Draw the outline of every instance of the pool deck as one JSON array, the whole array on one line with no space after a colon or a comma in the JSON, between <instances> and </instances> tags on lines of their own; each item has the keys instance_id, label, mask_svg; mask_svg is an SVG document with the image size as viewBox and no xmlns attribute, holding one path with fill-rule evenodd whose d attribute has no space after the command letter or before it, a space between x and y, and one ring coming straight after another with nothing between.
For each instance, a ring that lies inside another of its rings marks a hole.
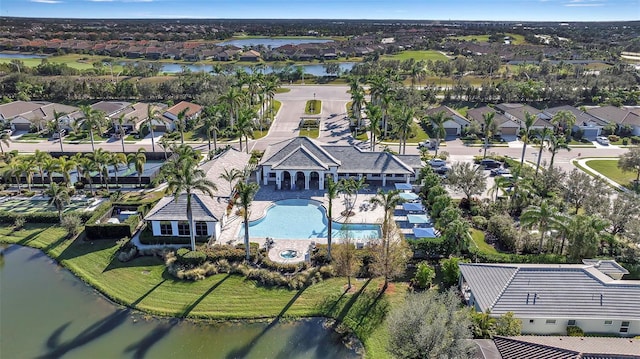
<instances>
[{"instance_id":1,"label":"pool deck","mask_svg":"<svg viewBox=\"0 0 640 359\"><path fill-rule=\"evenodd\" d=\"M271 187L262 186L251 204L250 221L263 217L268 209L274 202L287 199L301 199L314 200L322 203L327 209L328 201L324 190L275 190ZM311 243L326 244L327 238L317 239L274 239L274 246L269 253L269 258L274 261L288 263L303 261ZM355 215L348 218L349 223L363 223L370 224L381 223L385 212L381 207L369 205L368 200L374 196L378 187L359 191L354 208ZM243 239L236 237L243 223L240 217L231 215L222 230L219 243L241 243ZM346 218L339 214L345 210L344 195L333 200L334 221L344 223ZM294 259L284 259L279 257L279 253L287 249L294 249L300 254ZM264 246L265 238L259 238L251 237L250 240ZM392 190L394 187L387 187L383 190ZM333 242L339 242L338 237Z\"/></svg>"}]
</instances>

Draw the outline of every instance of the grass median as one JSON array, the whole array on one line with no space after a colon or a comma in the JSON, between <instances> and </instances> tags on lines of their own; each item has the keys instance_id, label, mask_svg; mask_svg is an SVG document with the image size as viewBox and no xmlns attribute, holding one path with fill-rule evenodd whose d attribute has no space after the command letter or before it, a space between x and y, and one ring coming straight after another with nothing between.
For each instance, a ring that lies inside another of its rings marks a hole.
<instances>
[{"instance_id":1,"label":"grass median","mask_svg":"<svg viewBox=\"0 0 640 359\"><path fill-rule=\"evenodd\" d=\"M64 230L60 227L42 224L28 224L24 229L14 232L10 225L0 228L1 242L24 245L40 249L115 302L156 315L222 320L229 319L261 319L280 317L290 318L316 316L335 318L351 329L363 341L368 358L385 358L389 356L384 349L387 339L384 317L391 306L404 298L407 287L405 283L395 283L393 291L380 294L381 279L355 282L358 289L354 294L344 294L345 278L333 278L297 291L281 288L265 287L238 275L218 274L200 281L190 282L176 280L166 272L163 262L155 257L140 257L124 264L116 259L117 246L111 241L98 241L88 242L66 239Z\"/></svg>"}]
</instances>

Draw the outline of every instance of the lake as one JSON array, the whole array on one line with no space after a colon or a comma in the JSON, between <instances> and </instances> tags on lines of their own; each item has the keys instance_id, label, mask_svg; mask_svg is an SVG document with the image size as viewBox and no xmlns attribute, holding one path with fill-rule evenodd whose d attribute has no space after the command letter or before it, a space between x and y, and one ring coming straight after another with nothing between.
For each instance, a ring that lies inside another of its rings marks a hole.
<instances>
[{"instance_id":1,"label":"lake","mask_svg":"<svg viewBox=\"0 0 640 359\"><path fill-rule=\"evenodd\" d=\"M185 67L194 72L212 72L214 67L213 65L199 64L183 64L172 63L168 64L162 64L161 72L170 73L177 73L182 72L182 68ZM323 64L305 64L301 65L290 65L293 70L298 66L302 66L306 75L307 74L317 76L323 76L327 75ZM267 74L275 72L282 72L287 66L273 66L267 65L259 71ZM338 63L342 73L350 71L353 67L355 63L351 62ZM253 69L249 66L238 66L243 69L248 73L252 73ZM219 63L224 65L224 61Z\"/></svg>"},{"instance_id":2,"label":"lake","mask_svg":"<svg viewBox=\"0 0 640 359\"><path fill-rule=\"evenodd\" d=\"M35 54L15 53L4 53L0 52L0 58L19 59L27 59L40 58L44 58L48 56L44 55Z\"/></svg>"},{"instance_id":3,"label":"lake","mask_svg":"<svg viewBox=\"0 0 640 359\"><path fill-rule=\"evenodd\" d=\"M242 48L245 46L251 47L261 45L267 47L275 48L286 45L295 45L313 43L324 43L335 42L330 39L304 38L250 38L248 39L236 39L224 41L217 44L219 46L233 45Z\"/></svg>"},{"instance_id":4,"label":"lake","mask_svg":"<svg viewBox=\"0 0 640 359\"><path fill-rule=\"evenodd\" d=\"M357 354L342 344L338 334L323 327L324 320L318 318L273 324L263 323L224 323L214 324L196 323L174 319L157 319L114 305L38 250L14 245L6 248L4 257L0 261L0 358L192 358L358 358Z\"/></svg>"}]
</instances>

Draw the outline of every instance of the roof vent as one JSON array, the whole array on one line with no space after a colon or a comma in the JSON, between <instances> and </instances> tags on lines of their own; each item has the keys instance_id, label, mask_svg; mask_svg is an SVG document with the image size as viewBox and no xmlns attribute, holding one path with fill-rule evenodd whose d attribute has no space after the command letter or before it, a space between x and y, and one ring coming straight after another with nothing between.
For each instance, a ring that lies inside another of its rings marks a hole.
<instances>
[{"instance_id":1,"label":"roof vent","mask_svg":"<svg viewBox=\"0 0 640 359\"><path fill-rule=\"evenodd\" d=\"M595 268L599 268L602 262L602 261L599 260L594 266Z\"/></svg>"}]
</instances>

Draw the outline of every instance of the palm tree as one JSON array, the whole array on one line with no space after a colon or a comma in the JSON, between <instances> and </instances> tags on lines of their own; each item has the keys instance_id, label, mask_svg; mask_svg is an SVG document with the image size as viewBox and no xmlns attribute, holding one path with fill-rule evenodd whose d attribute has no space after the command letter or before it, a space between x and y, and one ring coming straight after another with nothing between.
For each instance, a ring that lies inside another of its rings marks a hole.
<instances>
[{"instance_id":1,"label":"palm tree","mask_svg":"<svg viewBox=\"0 0 640 359\"><path fill-rule=\"evenodd\" d=\"M556 221L557 211L547 200L543 200L539 206L530 206L525 209L520 217L521 225L526 228L537 227L540 232L540 240L538 248L538 253L542 253L542 248L545 236L547 231L555 226Z\"/></svg>"},{"instance_id":2,"label":"palm tree","mask_svg":"<svg viewBox=\"0 0 640 359\"><path fill-rule=\"evenodd\" d=\"M364 89L360 87L351 92L351 97L352 101L351 106L352 114L356 121L356 126L359 127L361 126L361 115L362 109L365 104L365 96Z\"/></svg>"},{"instance_id":3,"label":"palm tree","mask_svg":"<svg viewBox=\"0 0 640 359\"><path fill-rule=\"evenodd\" d=\"M135 168L138 179L138 187L142 187L141 183L141 179L147 159L146 156L146 150L143 148L138 148L137 152L129 154L127 157L127 164L134 164L134 168Z\"/></svg>"},{"instance_id":4,"label":"palm tree","mask_svg":"<svg viewBox=\"0 0 640 359\"><path fill-rule=\"evenodd\" d=\"M54 110L53 114L56 130L58 134L58 137L60 145L60 150L62 154L64 152L63 148L63 144L62 127L60 121L61 118L67 115L65 112L60 113Z\"/></svg>"},{"instance_id":5,"label":"palm tree","mask_svg":"<svg viewBox=\"0 0 640 359\"><path fill-rule=\"evenodd\" d=\"M242 137L245 136L246 153L248 153L248 139L249 137L253 138L253 133L254 127L253 120L256 116L255 112L252 108L248 107L244 107L239 111L237 120L236 127L239 137L240 151L242 151Z\"/></svg>"},{"instance_id":6,"label":"palm tree","mask_svg":"<svg viewBox=\"0 0 640 359\"><path fill-rule=\"evenodd\" d=\"M510 180L504 177L500 176L496 176L494 181L494 185L490 188L488 194L491 196L495 195L495 201L497 201L501 190L504 194L506 190L512 183Z\"/></svg>"},{"instance_id":7,"label":"palm tree","mask_svg":"<svg viewBox=\"0 0 640 359\"><path fill-rule=\"evenodd\" d=\"M17 185L18 193L22 192L21 191L21 179L22 171L20 162L16 160L8 162L7 166L3 167L3 177L10 183L12 176L15 180Z\"/></svg>"},{"instance_id":8,"label":"palm tree","mask_svg":"<svg viewBox=\"0 0 640 359\"><path fill-rule=\"evenodd\" d=\"M155 152L155 144L154 140L155 136L154 131L154 125L152 121L157 120L159 113L156 107L149 103L147 109L147 121L151 136L152 152L156 153Z\"/></svg>"},{"instance_id":9,"label":"palm tree","mask_svg":"<svg viewBox=\"0 0 640 359\"><path fill-rule=\"evenodd\" d=\"M326 186L328 201L327 215L328 215L327 223L328 229L327 235L328 247L328 260L331 261L332 234L333 226L332 227L333 219L332 211L333 209L333 200L337 198L340 191L340 187L339 183L334 180L332 175L328 175L325 182Z\"/></svg>"},{"instance_id":10,"label":"palm tree","mask_svg":"<svg viewBox=\"0 0 640 359\"><path fill-rule=\"evenodd\" d=\"M202 120L202 126L205 133L207 137L208 145L208 151L210 155L212 150L211 146L212 134L213 132L214 150L217 153L217 133L219 129L218 127L221 119L221 111L222 107L218 105L214 106L209 106L204 109L204 116Z\"/></svg>"},{"instance_id":11,"label":"palm tree","mask_svg":"<svg viewBox=\"0 0 640 359\"><path fill-rule=\"evenodd\" d=\"M56 165L55 170L62 174L64 181L66 186L71 186L71 171L77 169L78 163L73 159L69 159L65 156L60 156L56 161ZM78 181L80 179L78 173ZM50 177L50 183L52 182Z\"/></svg>"},{"instance_id":12,"label":"palm tree","mask_svg":"<svg viewBox=\"0 0 640 359\"><path fill-rule=\"evenodd\" d=\"M561 129L563 134L567 137L571 134L571 130L576 122L576 117L573 113L569 111L563 110L564 111L559 111L552 117L551 121L559 130Z\"/></svg>"},{"instance_id":13,"label":"palm tree","mask_svg":"<svg viewBox=\"0 0 640 359\"><path fill-rule=\"evenodd\" d=\"M124 143L125 133L126 135L125 130L123 126L125 122L125 113L122 113L117 120L118 122L118 132L121 142L122 149L122 153L125 153L125 147Z\"/></svg>"},{"instance_id":14,"label":"palm tree","mask_svg":"<svg viewBox=\"0 0 640 359\"><path fill-rule=\"evenodd\" d=\"M384 214L382 228L382 238L385 251L384 266L385 270L385 287L388 285L388 278L386 273L390 272L386 269L390 265L389 261L390 257L389 249L391 240L391 227L393 224L393 214L396 206L402 203L403 199L399 195L400 191L396 190L392 190L385 192L381 189L379 189L376 195L368 200L372 204L381 206L384 210Z\"/></svg>"},{"instance_id":15,"label":"palm tree","mask_svg":"<svg viewBox=\"0 0 640 359\"><path fill-rule=\"evenodd\" d=\"M82 122L83 126L89 131L92 149L92 151L95 151L94 138L94 129L101 133L103 127L105 123L105 115L102 111L98 111L87 105L82 105L84 106L80 106L81 110L84 114L84 119Z\"/></svg>"},{"instance_id":16,"label":"palm tree","mask_svg":"<svg viewBox=\"0 0 640 359\"><path fill-rule=\"evenodd\" d=\"M100 177L100 183L106 186L108 192L108 183L109 179L108 172L108 165L110 153L101 148L96 149L94 152L88 155L95 163L99 173Z\"/></svg>"},{"instance_id":17,"label":"palm tree","mask_svg":"<svg viewBox=\"0 0 640 359\"><path fill-rule=\"evenodd\" d=\"M180 133L181 144L184 144L184 133L186 129L186 115L189 110L189 106L179 112L177 116L177 122L176 124L178 129Z\"/></svg>"},{"instance_id":18,"label":"palm tree","mask_svg":"<svg viewBox=\"0 0 640 359\"><path fill-rule=\"evenodd\" d=\"M60 165L59 167L60 162L59 159L53 158L54 157L50 157L45 159L42 165L42 168L46 171L49 184L53 182L53 173L56 172L62 173L63 175L65 174L61 172ZM43 185L44 187L44 183L43 181Z\"/></svg>"},{"instance_id":19,"label":"palm tree","mask_svg":"<svg viewBox=\"0 0 640 359\"><path fill-rule=\"evenodd\" d=\"M169 167L171 172L166 172L167 178L167 193L173 193L176 203L184 193L186 196L186 211L189 228L191 246L191 250L195 252L195 227L191 204L194 191L198 191L209 196L213 197L213 192L217 190L216 185L207 178L205 173L202 169L197 167L197 161L190 157L178 157L172 161L173 165Z\"/></svg>"},{"instance_id":20,"label":"palm tree","mask_svg":"<svg viewBox=\"0 0 640 359\"><path fill-rule=\"evenodd\" d=\"M34 156L25 156L27 157L22 157L18 163L19 164L20 174L24 174L26 179L29 191L31 191L31 187L33 179L33 176L36 171L36 165L34 161Z\"/></svg>"},{"instance_id":21,"label":"palm tree","mask_svg":"<svg viewBox=\"0 0 640 359\"><path fill-rule=\"evenodd\" d=\"M377 137L380 133L380 122L382 117L382 113L380 107L376 105L368 105L365 111L369 120L369 124L371 135L371 151L374 152L375 150L376 141Z\"/></svg>"},{"instance_id":22,"label":"palm tree","mask_svg":"<svg viewBox=\"0 0 640 359\"><path fill-rule=\"evenodd\" d=\"M398 136L399 140L399 153L406 154L406 142L412 130L412 127L415 115L415 110L411 107L403 106L397 115L394 122L396 135Z\"/></svg>"},{"instance_id":23,"label":"palm tree","mask_svg":"<svg viewBox=\"0 0 640 359\"><path fill-rule=\"evenodd\" d=\"M566 138L563 136L559 136L553 135L549 137L548 146L549 152L551 153L551 157L549 167L550 170L553 167L555 156L559 151L559 150L564 149L571 152L571 149L566 142Z\"/></svg>"},{"instance_id":24,"label":"palm tree","mask_svg":"<svg viewBox=\"0 0 640 359\"><path fill-rule=\"evenodd\" d=\"M114 170L116 189L118 186L118 173L119 167L122 163L122 165L126 165L128 163L127 158L127 156L123 153L111 153L109 157L109 161L108 163L113 166Z\"/></svg>"},{"instance_id":25,"label":"palm tree","mask_svg":"<svg viewBox=\"0 0 640 359\"><path fill-rule=\"evenodd\" d=\"M483 131L484 133L484 143L485 141L484 147L484 151L483 158L486 158L486 155L489 144L489 138L493 136L493 131L495 112L490 112L484 113L482 114L484 121Z\"/></svg>"},{"instance_id":26,"label":"palm tree","mask_svg":"<svg viewBox=\"0 0 640 359\"><path fill-rule=\"evenodd\" d=\"M0 134L0 150L3 156L5 153L4 146L6 146L8 149L10 146L10 137L9 133L3 132L1 133Z\"/></svg>"},{"instance_id":27,"label":"palm tree","mask_svg":"<svg viewBox=\"0 0 640 359\"><path fill-rule=\"evenodd\" d=\"M93 187L93 179L92 172L100 171L100 169L97 162L93 160L90 156L85 156L87 157L82 157L78 163L82 169L82 176L86 179L89 184L90 191L92 195L96 195ZM80 171L78 175L80 177ZM77 179L80 180L80 178Z\"/></svg>"},{"instance_id":28,"label":"palm tree","mask_svg":"<svg viewBox=\"0 0 640 359\"><path fill-rule=\"evenodd\" d=\"M68 187L64 186L60 186L53 181L49 186L45 193L49 196L48 204L54 206L58 212L60 224L62 221L62 211L66 205L70 202L70 197Z\"/></svg>"},{"instance_id":29,"label":"palm tree","mask_svg":"<svg viewBox=\"0 0 640 359\"><path fill-rule=\"evenodd\" d=\"M551 128L545 127L541 130L537 130L533 133L540 139L540 145L536 167L536 168L535 174L536 178L539 170L541 160L541 156L545 146L545 141L549 139L553 134L553 130Z\"/></svg>"},{"instance_id":30,"label":"palm tree","mask_svg":"<svg viewBox=\"0 0 640 359\"><path fill-rule=\"evenodd\" d=\"M246 253L246 260L249 261L250 259L249 228L249 222L250 206L253 199L255 195L259 189L259 185L253 182L249 183L243 181L239 181L236 185L236 190L238 194L238 199L243 210L244 232L244 242Z\"/></svg>"},{"instance_id":31,"label":"palm tree","mask_svg":"<svg viewBox=\"0 0 640 359\"><path fill-rule=\"evenodd\" d=\"M220 100L228 105L230 119L229 126L233 128L235 125L235 120L239 106L243 102L244 98L244 94L241 89L235 87L231 87L224 95L220 96Z\"/></svg>"},{"instance_id":32,"label":"palm tree","mask_svg":"<svg viewBox=\"0 0 640 359\"><path fill-rule=\"evenodd\" d=\"M52 158L50 154L36 149L33 156L34 165L39 173L42 187L44 188L44 174L45 170L44 166L47 159L51 159Z\"/></svg>"},{"instance_id":33,"label":"palm tree","mask_svg":"<svg viewBox=\"0 0 640 359\"><path fill-rule=\"evenodd\" d=\"M265 78L265 81L263 85L263 90L265 94L269 100L269 112L270 116L273 116L274 104L274 98L276 90L279 88L279 78L275 76L270 76Z\"/></svg>"},{"instance_id":34,"label":"palm tree","mask_svg":"<svg viewBox=\"0 0 640 359\"><path fill-rule=\"evenodd\" d=\"M233 190L233 182L238 179L243 177L243 173L237 169L233 168L229 169L225 168L221 174L220 173L219 178L226 180L229 183L230 197Z\"/></svg>"},{"instance_id":35,"label":"palm tree","mask_svg":"<svg viewBox=\"0 0 640 359\"><path fill-rule=\"evenodd\" d=\"M436 143L435 152L434 156L436 157L439 149L441 140L445 139L446 135L446 131L444 127L444 123L445 123L452 118L446 116L445 111L440 111L427 117L429 121L431 121L432 130L436 137Z\"/></svg>"},{"instance_id":36,"label":"palm tree","mask_svg":"<svg viewBox=\"0 0 640 359\"><path fill-rule=\"evenodd\" d=\"M520 168L522 168L526 151L527 144L529 143L533 125L537 119L537 117L525 111L524 131L521 137L523 144L523 148L521 157Z\"/></svg>"}]
</instances>

